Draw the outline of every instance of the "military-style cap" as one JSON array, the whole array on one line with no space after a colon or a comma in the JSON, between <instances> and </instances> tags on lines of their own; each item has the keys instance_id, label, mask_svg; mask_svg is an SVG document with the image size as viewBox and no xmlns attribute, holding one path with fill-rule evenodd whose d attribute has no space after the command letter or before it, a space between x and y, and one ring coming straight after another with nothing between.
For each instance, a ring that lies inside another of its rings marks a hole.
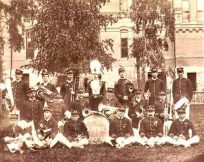
<instances>
[{"instance_id":1,"label":"military-style cap","mask_svg":"<svg viewBox=\"0 0 204 162\"><path fill-rule=\"evenodd\" d=\"M181 113L186 113L184 108L180 107L182 108L177 109L177 113L183 114Z\"/></svg>"},{"instance_id":2,"label":"military-style cap","mask_svg":"<svg viewBox=\"0 0 204 162\"><path fill-rule=\"evenodd\" d=\"M12 119L18 119L18 114L13 114L13 113L9 115L9 118Z\"/></svg>"},{"instance_id":3,"label":"military-style cap","mask_svg":"<svg viewBox=\"0 0 204 162\"><path fill-rule=\"evenodd\" d=\"M114 88L108 87L107 90L107 92L112 93L114 92Z\"/></svg>"},{"instance_id":4,"label":"military-style cap","mask_svg":"<svg viewBox=\"0 0 204 162\"><path fill-rule=\"evenodd\" d=\"M151 72L154 73L154 72L158 72L158 69L156 68L151 68Z\"/></svg>"},{"instance_id":5,"label":"military-style cap","mask_svg":"<svg viewBox=\"0 0 204 162\"><path fill-rule=\"evenodd\" d=\"M44 112L47 111L52 112L52 110L47 107L46 106L43 110Z\"/></svg>"},{"instance_id":6,"label":"military-style cap","mask_svg":"<svg viewBox=\"0 0 204 162\"><path fill-rule=\"evenodd\" d=\"M48 75L48 73L47 69L44 69L42 72L42 76L47 75Z\"/></svg>"},{"instance_id":7,"label":"military-style cap","mask_svg":"<svg viewBox=\"0 0 204 162\"><path fill-rule=\"evenodd\" d=\"M180 72L184 72L184 68L183 67L180 67L178 68L177 69L178 74Z\"/></svg>"},{"instance_id":8,"label":"military-style cap","mask_svg":"<svg viewBox=\"0 0 204 162\"><path fill-rule=\"evenodd\" d=\"M166 93L163 91L161 91L161 93L160 91L158 95L162 96L166 96Z\"/></svg>"},{"instance_id":9,"label":"military-style cap","mask_svg":"<svg viewBox=\"0 0 204 162\"><path fill-rule=\"evenodd\" d=\"M78 112L79 111L73 110L71 113L72 116L77 115L81 114Z\"/></svg>"},{"instance_id":10,"label":"military-style cap","mask_svg":"<svg viewBox=\"0 0 204 162\"><path fill-rule=\"evenodd\" d=\"M135 92L135 94L141 94L142 90L140 89L136 89Z\"/></svg>"},{"instance_id":11,"label":"military-style cap","mask_svg":"<svg viewBox=\"0 0 204 162\"><path fill-rule=\"evenodd\" d=\"M119 73L126 70L125 69L124 67L120 67L118 70L118 74Z\"/></svg>"},{"instance_id":12,"label":"military-style cap","mask_svg":"<svg viewBox=\"0 0 204 162\"><path fill-rule=\"evenodd\" d=\"M16 69L15 72L16 75L22 75L23 73L23 71L19 69Z\"/></svg>"},{"instance_id":13,"label":"military-style cap","mask_svg":"<svg viewBox=\"0 0 204 162\"><path fill-rule=\"evenodd\" d=\"M73 74L73 70L72 70L68 68L67 67L64 71L65 74Z\"/></svg>"},{"instance_id":14,"label":"military-style cap","mask_svg":"<svg viewBox=\"0 0 204 162\"><path fill-rule=\"evenodd\" d=\"M27 93L36 92L35 88L32 87L28 89L27 92Z\"/></svg>"},{"instance_id":15,"label":"military-style cap","mask_svg":"<svg viewBox=\"0 0 204 162\"><path fill-rule=\"evenodd\" d=\"M151 111L155 111L155 109L152 105L148 105L146 108L146 111L153 112Z\"/></svg>"},{"instance_id":16,"label":"military-style cap","mask_svg":"<svg viewBox=\"0 0 204 162\"><path fill-rule=\"evenodd\" d=\"M123 107L119 107L118 110L120 112L125 112L125 109Z\"/></svg>"},{"instance_id":17,"label":"military-style cap","mask_svg":"<svg viewBox=\"0 0 204 162\"><path fill-rule=\"evenodd\" d=\"M83 94L82 93L84 92L83 88L79 88L77 91L77 93Z\"/></svg>"}]
</instances>

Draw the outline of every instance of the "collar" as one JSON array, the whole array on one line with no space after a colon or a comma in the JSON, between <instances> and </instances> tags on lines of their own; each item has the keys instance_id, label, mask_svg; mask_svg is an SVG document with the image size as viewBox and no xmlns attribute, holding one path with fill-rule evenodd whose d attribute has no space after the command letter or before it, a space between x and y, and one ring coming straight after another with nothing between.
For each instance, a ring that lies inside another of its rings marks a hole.
<instances>
[{"instance_id":1,"label":"collar","mask_svg":"<svg viewBox=\"0 0 204 162\"><path fill-rule=\"evenodd\" d=\"M33 102L37 99L33 99L29 98L29 101Z\"/></svg>"},{"instance_id":2,"label":"collar","mask_svg":"<svg viewBox=\"0 0 204 162\"><path fill-rule=\"evenodd\" d=\"M45 119L44 117L44 119L47 123L51 118L52 117Z\"/></svg>"},{"instance_id":3,"label":"collar","mask_svg":"<svg viewBox=\"0 0 204 162\"><path fill-rule=\"evenodd\" d=\"M158 77L156 78L152 78L154 77L150 78L154 81L158 79Z\"/></svg>"},{"instance_id":4,"label":"collar","mask_svg":"<svg viewBox=\"0 0 204 162\"><path fill-rule=\"evenodd\" d=\"M22 79L19 79L15 81L19 83L21 80L22 82Z\"/></svg>"},{"instance_id":5,"label":"collar","mask_svg":"<svg viewBox=\"0 0 204 162\"><path fill-rule=\"evenodd\" d=\"M183 120L179 119L180 122L183 122L187 119L184 118Z\"/></svg>"}]
</instances>

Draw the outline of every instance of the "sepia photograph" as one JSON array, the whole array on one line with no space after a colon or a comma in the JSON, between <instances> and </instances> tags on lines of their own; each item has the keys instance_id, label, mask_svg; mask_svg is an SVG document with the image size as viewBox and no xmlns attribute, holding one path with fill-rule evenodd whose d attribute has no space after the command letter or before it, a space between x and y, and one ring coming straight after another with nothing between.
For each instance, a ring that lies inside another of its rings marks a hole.
<instances>
[{"instance_id":1,"label":"sepia photograph","mask_svg":"<svg viewBox=\"0 0 204 162\"><path fill-rule=\"evenodd\" d=\"M204 0L0 0L0 162L204 162Z\"/></svg>"}]
</instances>

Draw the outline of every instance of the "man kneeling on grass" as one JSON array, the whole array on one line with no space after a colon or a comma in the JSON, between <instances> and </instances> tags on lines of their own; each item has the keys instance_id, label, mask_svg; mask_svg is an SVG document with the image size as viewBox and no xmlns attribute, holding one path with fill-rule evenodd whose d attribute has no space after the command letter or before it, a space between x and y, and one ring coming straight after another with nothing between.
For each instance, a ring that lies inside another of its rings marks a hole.
<instances>
[{"instance_id":1,"label":"man kneeling on grass","mask_svg":"<svg viewBox=\"0 0 204 162\"><path fill-rule=\"evenodd\" d=\"M140 128L139 133L142 138L144 143L147 145L152 148L153 147L156 145L160 145L159 146L165 143L165 140L163 136L163 130L162 121L156 117L155 116L155 110L152 106L148 105L146 110L147 116L142 120L140 124Z\"/></svg>"},{"instance_id":2,"label":"man kneeling on grass","mask_svg":"<svg viewBox=\"0 0 204 162\"><path fill-rule=\"evenodd\" d=\"M173 146L177 146L181 145L185 147L186 148L191 147L192 143L193 144L199 143L200 139L198 135L197 135L193 125L192 122L185 118L186 113L184 108L182 107L177 110L177 111L179 118L173 121L173 122L170 128L169 135L170 136L166 137L166 142L175 145Z\"/></svg>"},{"instance_id":3,"label":"man kneeling on grass","mask_svg":"<svg viewBox=\"0 0 204 162\"><path fill-rule=\"evenodd\" d=\"M57 122L52 116L52 110L48 108L45 108L43 109L44 113L44 119L41 121L40 122L38 132L38 137L42 142L43 140L44 146L42 147L45 147L50 146L50 145L52 141L56 135L58 131L58 127Z\"/></svg>"},{"instance_id":4,"label":"man kneeling on grass","mask_svg":"<svg viewBox=\"0 0 204 162\"><path fill-rule=\"evenodd\" d=\"M80 121L80 114L78 111L75 111L71 112L71 119L66 122L64 126L64 132L62 133L58 133L52 142L50 146L51 147L52 147L57 143L59 142L65 145L69 148L73 147L78 148L84 148L84 145L86 145L89 143L88 138L88 134L87 129L85 125L81 119Z\"/></svg>"}]
</instances>

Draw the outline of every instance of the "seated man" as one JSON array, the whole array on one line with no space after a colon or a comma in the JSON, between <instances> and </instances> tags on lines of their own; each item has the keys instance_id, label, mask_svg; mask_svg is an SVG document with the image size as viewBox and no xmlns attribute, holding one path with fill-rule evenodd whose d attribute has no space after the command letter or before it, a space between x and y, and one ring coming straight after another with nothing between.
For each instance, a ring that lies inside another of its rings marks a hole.
<instances>
[{"instance_id":1,"label":"seated man","mask_svg":"<svg viewBox=\"0 0 204 162\"><path fill-rule=\"evenodd\" d=\"M36 151L35 148L36 144L32 136L32 129L31 122L27 122L22 120L20 121L18 121L18 115L16 114L10 114L9 126L3 130L2 134L4 143L6 143L8 148L13 153L17 151L21 152L19 153L24 153L24 151L22 149L24 143L31 151Z\"/></svg>"},{"instance_id":2,"label":"seated man","mask_svg":"<svg viewBox=\"0 0 204 162\"><path fill-rule=\"evenodd\" d=\"M133 128L134 128L138 129L139 125L139 123L144 116L145 110L147 104L147 100L142 99L141 92L140 90L136 90L135 95L133 98L133 103L132 103L133 105L129 110L128 114L129 116L132 120L132 124Z\"/></svg>"},{"instance_id":3,"label":"seated man","mask_svg":"<svg viewBox=\"0 0 204 162\"><path fill-rule=\"evenodd\" d=\"M146 110L147 116L141 121L140 126L139 134L143 140L143 142L147 145L152 148L155 144L158 145L164 144L163 132L163 128L161 120L156 117L155 116L155 108L154 110L153 106L149 105Z\"/></svg>"},{"instance_id":4,"label":"seated man","mask_svg":"<svg viewBox=\"0 0 204 162\"><path fill-rule=\"evenodd\" d=\"M101 103L99 104L98 109L101 112L108 117L110 118L108 119L112 119L112 118L114 115L116 111L120 106L121 108L121 105L118 100L115 96L114 93L114 89L109 87L108 89L107 87L107 91L106 94L103 99Z\"/></svg>"},{"instance_id":5,"label":"seated man","mask_svg":"<svg viewBox=\"0 0 204 162\"><path fill-rule=\"evenodd\" d=\"M6 145L10 151L11 153L15 153L15 152L19 151L21 155L24 151L22 149L24 141L23 134L23 129L17 125L18 121L18 115L14 114L11 114L10 117L8 128L7 126L2 133L3 133L3 141Z\"/></svg>"},{"instance_id":6,"label":"seated man","mask_svg":"<svg viewBox=\"0 0 204 162\"><path fill-rule=\"evenodd\" d=\"M57 121L52 117L52 113L50 109L46 108L42 111L44 111L44 118L40 123L39 129L38 132L38 136L41 141L44 141L45 146L49 146L56 135L58 131Z\"/></svg>"},{"instance_id":7,"label":"seated man","mask_svg":"<svg viewBox=\"0 0 204 162\"><path fill-rule=\"evenodd\" d=\"M163 120L168 119L168 110L166 99L166 93L164 92L160 92L158 95L159 99L160 100L156 101L154 105L155 109L155 116L161 120L163 124L164 122L165 121ZM167 110L164 109L166 109L167 107ZM165 112L166 110L166 114Z\"/></svg>"},{"instance_id":8,"label":"seated man","mask_svg":"<svg viewBox=\"0 0 204 162\"><path fill-rule=\"evenodd\" d=\"M90 108L90 107L89 103L85 100L84 99L83 89L79 89L76 94L76 99L73 101L71 103L69 107L69 112L75 111L79 112L81 120L82 118L83 120L82 112L84 108Z\"/></svg>"},{"instance_id":9,"label":"seated man","mask_svg":"<svg viewBox=\"0 0 204 162\"><path fill-rule=\"evenodd\" d=\"M182 108L182 107L177 110L177 111L179 118L173 121L173 122L170 128L169 135L170 136L166 137L166 142L175 145L173 146L177 146L181 145L185 147L186 148L191 147L192 143L193 144L199 143L200 139L198 135L197 135L193 125L192 122L185 118L186 114L185 109Z\"/></svg>"},{"instance_id":10,"label":"seated man","mask_svg":"<svg viewBox=\"0 0 204 162\"><path fill-rule=\"evenodd\" d=\"M81 119L80 121L80 116L79 112L75 111L74 110L71 114L71 119L66 122L64 126L64 133L58 133L52 142L50 146L51 147L52 147L58 142L59 142L65 145L69 148L73 147L80 148L84 148L84 145L86 145L89 143L88 138L88 134L87 129L85 125Z\"/></svg>"},{"instance_id":11,"label":"seated man","mask_svg":"<svg viewBox=\"0 0 204 162\"><path fill-rule=\"evenodd\" d=\"M114 145L118 148L121 148L132 143L136 142L136 140L133 135L133 131L131 123L128 119L124 117L125 109L123 108L119 108L115 116L111 121L110 119L110 126L109 133L110 135L113 139L113 143L117 143ZM137 142L139 142L138 140Z\"/></svg>"}]
</instances>

